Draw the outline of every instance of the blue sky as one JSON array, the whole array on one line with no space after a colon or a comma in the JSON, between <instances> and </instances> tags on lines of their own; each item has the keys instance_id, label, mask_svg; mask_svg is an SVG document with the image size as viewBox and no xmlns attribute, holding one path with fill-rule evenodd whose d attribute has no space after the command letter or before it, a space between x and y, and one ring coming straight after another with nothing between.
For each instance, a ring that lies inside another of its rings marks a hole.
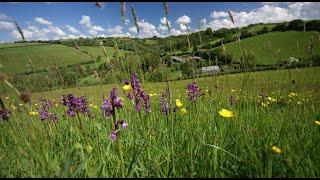
<instances>
[{"instance_id":1,"label":"blue sky","mask_svg":"<svg viewBox=\"0 0 320 180\"><path fill-rule=\"evenodd\" d=\"M75 38L81 36L87 37L98 36L123 36L140 37L142 38L156 36L164 37L170 35L177 35L187 33L189 28L192 31L197 31L198 17L201 21L201 30L210 27L215 30L223 27L228 28L245 26L254 23L265 22L278 22L300 18L301 19L320 19L320 2L308 2L277 3L273 2L173 2L168 2L169 10L168 19L170 23L171 31L167 32L163 17L164 17L163 2L135 2L134 5L138 18L141 31L139 35L136 31L131 14L131 2L126 2L126 17L129 21L124 24L121 20L120 2L105 2L102 10L95 6L93 2L64 2L46 3L42 2L10 3L0 3L0 41L2 42L19 40L19 35L15 29L13 22L17 21L23 30L27 40L38 39L48 39ZM230 9L235 19L235 24L231 23L228 13Z\"/></svg>"}]
</instances>

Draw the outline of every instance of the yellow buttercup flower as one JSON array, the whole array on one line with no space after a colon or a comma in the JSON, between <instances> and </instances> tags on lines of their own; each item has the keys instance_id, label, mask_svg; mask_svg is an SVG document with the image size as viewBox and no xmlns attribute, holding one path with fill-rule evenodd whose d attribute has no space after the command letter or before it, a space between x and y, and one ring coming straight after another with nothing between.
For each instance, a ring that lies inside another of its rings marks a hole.
<instances>
[{"instance_id":1,"label":"yellow buttercup flower","mask_svg":"<svg viewBox=\"0 0 320 180\"><path fill-rule=\"evenodd\" d=\"M317 121L316 119L315 124L319 126L320 126L320 121Z\"/></svg>"},{"instance_id":2,"label":"yellow buttercup flower","mask_svg":"<svg viewBox=\"0 0 320 180\"><path fill-rule=\"evenodd\" d=\"M271 102L275 102L278 101L274 98L270 97L266 98L269 99L267 100Z\"/></svg>"},{"instance_id":3,"label":"yellow buttercup flower","mask_svg":"<svg viewBox=\"0 0 320 180\"><path fill-rule=\"evenodd\" d=\"M227 118L231 118L234 117L234 112L230 111L226 109L221 109L223 110L219 111L219 114L223 117Z\"/></svg>"},{"instance_id":4,"label":"yellow buttercup flower","mask_svg":"<svg viewBox=\"0 0 320 180\"><path fill-rule=\"evenodd\" d=\"M180 110L182 114L186 114L187 112L186 108L183 108Z\"/></svg>"},{"instance_id":5,"label":"yellow buttercup flower","mask_svg":"<svg viewBox=\"0 0 320 180\"><path fill-rule=\"evenodd\" d=\"M287 96L290 97L294 97L298 95L296 93L292 93L292 92Z\"/></svg>"},{"instance_id":6,"label":"yellow buttercup flower","mask_svg":"<svg viewBox=\"0 0 320 180\"><path fill-rule=\"evenodd\" d=\"M90 154L92 152L93 148L91 145L87 145L89 146L86 146L86 151Z\"/></svg>"},{"instance_id":7,"label":"yellow buttercup flower","mask_svg":"<svg viewBox=\"0 0 320 180\"><path fill-rule=\"evenodd\" d=\"M127 91L131 89L131 85L129 83L128 85L125 85L124 84L123 89Z\"/></svg>"},{"instance_id":8,"label":"yellow buttercup flower","mask_svg":"<svg viewBox=\"0 0 320 180\"><path fill-rule=\"evenodd\" d=\"M178 99L176 99L176 105L177 107L181 107L183 105L181 101Z\"/></svg>"},{"instance_id":9,"label":"yellow buttercup flower","mask_svg":"<svg viewBox=\"0 0 320 180\"><path fill-rule=\"evenodd\" d=\"M32 111L30 112L29 113L29 114L34 116L39 114L37 113L39 112Z\"/></svg>"},{"instance_id":10,"label":"yellow buttercup flower","mask_svg":"<svg viewBox=\"0 0 320 180\"><path fill-rule=\"evenodd\" d=\"M74 146L75 149L80 149L82 146L78 141Z\"/></svg>"},{"instance_id":11,"label":"yellow buttercup flower","mask_svg":"<svg viewBox=\"0 0 320 180\"><path fill-rule=\"evenodd\" d=\"M11 108L14 110L18 109L17 108L16 106L12 105L11 104Z\"/></svg>"},{"instance_id":12,"label":"yellow buttercup flower","mask_svg":"<svg viewBox=\"0 0 320 180\"><path fill-rule=\"evenodd\" d=\"M273 146L272 149L275 153L280 154L282 153L282 151L279 147L275 146Z\"/></svg>"}]
</instances>

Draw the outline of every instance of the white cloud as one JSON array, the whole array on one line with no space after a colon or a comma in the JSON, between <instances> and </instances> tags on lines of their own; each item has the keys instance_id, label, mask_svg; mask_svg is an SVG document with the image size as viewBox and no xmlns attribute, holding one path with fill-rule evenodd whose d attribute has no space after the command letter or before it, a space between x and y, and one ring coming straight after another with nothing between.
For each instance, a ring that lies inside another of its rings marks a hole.
<instances>
[{"instance_id":1,"label":"white cloud","mask_svg":"<svg viewBox=\"0 0 320 180\"><path fill-rule=\"evenodd\" d=\"M222 18L227 17L230 15L226 12L221 11L219 12L213 11L210 16L213 18Z\"/></svg>"},{"instance_id":2,"label":"white cloud","mask_svg":"<svg viewBox=\"0 0 320 180\"><path fill-rule=\"evenodd\" d=\"M66 33L62 31L59 27L51 26L50 26L46 28L40 28L36 26L32 25L30 25L26 28L22 29L24 35L26 40L48 40L49 38L53 36L62 38L67 35L66 34ZM16 39L21 39L21 36L17 30L13 30L11 33L11 36Z\"/></svg>"},{"instance_id":3,"label":"white cloud","mask_svg":"<svg viewBox=\"0 0 320 180\"><path fill-rule=\"evenodd\" d=\"M40 17L36 17L35 20L37 22L44 25L52 25L52 22L51 22Z\"/></svg>"},{"instance_id":4,"label":"white cloud","mask_svg":"<svg viewBox=\"0 0 320 180\"><path fill-rule=\"evenodd\" d=\"M132 27L130 27L129 30L131 33L138 33L136 27L134 26Z\"/></svg>"},{"instance_id":5,"label":"white cloud","mask_svg":"<svg viewBox=\"0 0 320 180\"><path fill-rule=\"evenodd\" d=\"M320 18L320 2L296 2L294 3L286 3L287 7L278 7L277 4L272 3L272 5L268 3L260 7L247 12L243 11L241 12L237 12L233 11L233 16L235 24L234 26L229 17L228 12L220 11L218 12L214 10L211 14L211 18L215 18L207 24L207 27L210 27L215 30L222 28L242 27L250 24L261 23L274 23L286 21L290 21L296 19L305 19L303 20Z\"/></svg>"},{"instance_id":6,"label":"white cloud","mask_svg":"<svg viewBox=\"0 0 320 180\"><path fill-rule=\"evenodd\" d=\"M92 25L92 24L91 20L89 16L83 15L81 21L80 19L79 24L84 25L87 29L89 34L94 36L98 35L99 32L104 32L105 30L100 26Z\"/></svg>"},{"instance_id":7,"label":"white cloud","mask_svg":"<svg viewBox=\"0 0 320 180\"><path fill-rule=\"evenodd\" d=\"M182 34L182 32L181 31L174 28L172 28L170 32L170 35L177 36Z\"/></svg>"},{"instance_id":8,"label":"white cloud","mask_svg":"<svg viewBox=\"0 0 320 180\"><path fill-rule=\"evenodd\" d=\"M147 38L155 36L160 36L160 35L155 26L154 25L147 22L143 20L141 21L139 21L138 24L140 32L138 36L138 37L143 38ZM129 31L133 33L137 33L136 27L134 26L130 28L129 27Z\"/></svg>"},{"instance_id":9,"label":"white cloud","mask_svg":"<svg viewBox=\"0 0 320 180\"><path fill-rule=\"evenodd\" d=\"M9 17L5 14L4 13L0 13L0 20L8 20L13 19Z\"/></svg>"},{"instance_id":10,"label":"white cloud","mask_svg":"<svg viewBox=\"0 0 320 180\"><path fill-rule=\"evenodd\" d=\"M93 26L91 25L91 21L89 16L84 16L86 15L82 16L82 18L79 22L79 24L85 25L87 27Z\"/></svg>"},{"instance_id":11,"label":"white cloud","mask_svg":"<svg viewBox=\"0 0 320 180\"><path fill-rule=\"evenodd\" d=\"M4 21L0 21L0 30L11 30L15 29L15 25L12 23Z\"/></svg>"},{"instance_id":12,"label":"white cloud","mask_svg":"<svg viewBox=\"0 0 320 180\"><path fill-rule=\"evenodd\" d=\"M66 26L68 30L69 31L74 34L80 34L80 31L73 27L69 25L66 25Z\"/></svg>"},{"instance_id":13,"label":"white cloud","mask_svg":"<svg viewBox=\"0 0 320 180\"><path fill-rule=\"evenodd\" d=\"M128 25L131 21L127 19L125 19L125 25Z\"/></svg>"},{"instance_id":14,"label":"white cloud","mask_svg":"<svg viewBox=\"0 0 320 180\"><path fill-rule=\"evenodd\" d=\"M132 37L130 33L128 32L126 33L115 33L108 36L110 37Z\"/></svg>"},{"instance_id":15,"label":"white cloud","mask_svg":"<svg viewBox=\"0 0 320 180\"><path fill-rule=\"evenodd\" d=\"M63 36L67 34L66 33L62 31L59 27L50 26L49 28L51 31L53 33L59 36Z\"/></svg>"},{"instance_id":16,"label":"white cloud","mask_svg":"<svg viewBox=\"0 0 320 180\"><path fill-rule=\"evenodd\" d=\"M104 29L100 26L93 26L89 28L93 30L96 31L104 31Z\"/></svg>"},{"instance_id":17,"label":"white cloud","mask_svg":"<svg viewBox=\"0 0 320 180\"><path fill-rule=\"evenodd\" d=\"M180 30L183 31L189 31L190 29L188 26L189 23L191 23L191 21L189 17L185 15L183 16L178 18L176 22L178 25L179 23Z\"/></svg>"},{"instance_id":18,"label":"white cloud","mask_svg":"<svg viewBox=\"0 0 320 180\"><path fill-rule=\"evenodd\" d=\"M191 21L189 17L185 15L183 16L178 18L176 22L178 23L176 24L182 24L186 25L190 23L191 23Z\"/></svg>"},{"instance_id":19,"label":"white cloud","mask_svg":"<svg viewBox=\"0 0 320 180\"><path fill-rule=\"evenodd\" d=\"M158 30L162 33L168 33L168 28L166 22L166 17L164 17L160 19L160 23L158 27ZM168 23L169 27L171 27L171 23L168 19Z\"/></svg>"},{"instance_id":20,"label":"white cloud","mask_svg":"<svg viewBox=\"0 0 320 180\"><path fill-rule=\"evenodd\" d=\"M116 26L113 28L109 28L107 31L112 34L122 34L122 29L124 29L120 26Z\"/></svg>"},{"instance_id":21,"label":"white cloud","mask_svg":"<svg viewBox=\"0 0 320 180\"><path fill-rule=\"evenodd\" d=\"M207 19L206 18L202 18L204 19L200 20L200 24L201 26L205 26L207 23Z\"/></svg>"}]
</instances>

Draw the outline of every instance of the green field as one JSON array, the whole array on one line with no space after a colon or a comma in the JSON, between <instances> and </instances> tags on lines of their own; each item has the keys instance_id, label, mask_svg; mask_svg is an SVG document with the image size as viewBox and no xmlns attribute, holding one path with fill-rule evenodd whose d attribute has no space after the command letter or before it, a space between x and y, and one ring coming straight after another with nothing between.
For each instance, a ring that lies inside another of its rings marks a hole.
<instances>
[{"instance_id":1,"label":"green field","mask_svg":"<svg viewBox=\"0 0 320 180\"><path fill-rule=\"evenodd\" d=\"M137 113L123 91L122 84L118 84L120 97L123 97L124 105L123 109L117 109L115 118L125 120L128 124L127 129L121 129L121 135L116 142L111 142L110 135L113 124L113 118L103 118L101 110L103 94L109 95L112 85L70 89L34 94L32 104L20 106L18 100L13 93L7 92L1 95L7 106L13 111L9 121L0 121L0 160L7 163L0 163L0 174L4 177L185 177L319 177L320 160L319 155L320 151L318 147L320 126L314 121L320 120L319 110L320 106L319 80L320 71L319 67L310 68L248 73L218 76L194 79L204 94L192 103L188 101L186 91L187 85L194 80L176 81L170 83L173 100L179 98L183 105L167 116L160 112L159 98L161 91L166 87L166 83L145 83L141 84L146 93L152 93L150 115L143 111ZM90 117L81 115L71 118L66 115L67 108L60 104L59 96L68 93L73 93L77 95L86 95L91 113ZM54 107L50 111L57 114L59 119L56 126L49 120L41 121L38 115L33 114L39 109L39 97L53 100ZM223 107L234 112L235 116L230 118L221 117L219 112ZM259 97L259 93L264 93L276 101L264 100ZM233 105L228 103L228 98L231 94L236 100ZM186 108L187 113L183 114L180 108ZM273 150L274 146L279 147L277 151ZM82 123L83 129L78 125Z\"/></svg>"},{"instance_id":2,"label":"green field","mask_svg":"<svg viewBox=\"0 0 320 180\"><path fill-rule=\"evenodd\" d=\"M48 43L0 43L0 50L1 48L16 47L22 47L29 46L40 45L44 45Z\"/></svg>"},{"instance_id":3,"label":"green field","mask_svg":"<svg viewBox=\"0 0 320 180\"><path fill-rule=\"evenodd\" d=\"M273 71L257 72L234 74L217 76L215 75L196 79L200 86L207 89L214 89L215 86L220 87L219 93L214 93L217 95L223 93L228 94L230 89L243 89L243 84L237 82L244 80L247 74L251 74L245 87L246 88L243 93L257 93L259 90L269 88L271 88L267 90L272 90L273 86L267 86L277 81L279 82L275 85L279 88L288 86L294 78L295 80L299 79L298 83L300 84L302 88L306 87L310 85L308 80L311 76L313 81L320 81L320 79L315 78L320 75L320 68L305 68L300 70L298 69L294 70L281 70ZM111 90L112 87L116 86L121 89L122 84L107 84L109 85L90 86L81 88L81 91L77 88L70 88L61 90L57 90L39 93L35 94L35 98L45 97L58 98L62 94L70 93L74 93L80 95L85 95L96 98L97 100L101 98L102 94ZM144 83L144 87L148 92L153 93L160 93L166 87L166 83L159 82L157 83ZM178 92L182 92L185 88L192 80L188 80L174 81L170 82L173 89L178 90ZM173 93L177 93L174 90Z\"/></svg>"},{"instance_id":4,"label":"green field","mask_svg":"<svg viewBox=\"0 0 320 180\"><path fill-rule=\"evenodd\" d=\"M47 45L25 46L20 46L13 48L6 48L0 49L0 55L6 59L1 58L0 62L2 65L2 71L9 73L19 73L31 70L31 67L27 65L31 62L29 60L30 58L35 70L45 68L51 67L55 62L57 66L64 65L64 64L68 65L73 64L84 62L91 61L90 56L85 54L81 53L74 48L63 45L57 44L45 44ZM86 50L94 56L96 57L99 55L104 58L102 47L95 47L97 46L88 47L84 46L83 49ZM112 56L115 48L109 47L105 47L107 55L110 59ZM123 50L119 50L120 54L124 52Z\"/></svg>"},{"instance_id":5,"label":"green field","mask_svg":"<svg viewBox=\"0 0 320 180\"><path fill-rule=\"evenodd\" d=\"M245 50L249 53L253 52L257 59L259 64L274 64L278 62L278 60L286 60L291 57L300 58L304 58L308 57L309 53L307 48L310 40L315 34L315 32L308 32L288 31L286 32L271 32L264 34L248 38L241 40L241 44L237 44L234 42L226 44L226 48L228 52L232 54L236 59L240 59L241 55L243 54ZM314 44L315 52L320 52L320 41L316 40L315 39ZM268 46L268 41L270 41L270 49L266 50L266 48L264 48ZM279 49L278 58L274 56ZM297 49L297 41L298 43L298 52Z\"/></svg>"}]
</instances>

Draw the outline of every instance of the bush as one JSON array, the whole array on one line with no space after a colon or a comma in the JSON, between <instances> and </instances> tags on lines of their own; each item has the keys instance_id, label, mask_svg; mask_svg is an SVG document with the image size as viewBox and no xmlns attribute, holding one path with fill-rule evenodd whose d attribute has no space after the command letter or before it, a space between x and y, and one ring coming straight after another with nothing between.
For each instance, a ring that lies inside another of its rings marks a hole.
<instances>
[{"instance_id":1,"label":"bush","mask_svg":"<svg viewBox=\"0 0 320 180\"><path fill-rule=\"evenodd\" d=\"M296 20L291 21L288 23L287 30L290 30L303 31L304 27L304 21L300 19L296 19Z\"/></svg>"},{"instance_id":2,"label":"bush","mask_svg":"<svg viewBox=\"0 0 320 180\"><path fill-rule=\"evenodd\" d=\"M275 26L272 30L273 31L286 31L288 26L288 23L286 22L282 22L284 23L280 23Z\"/></svg>"},{"instance_id":3,"label":"bush","mask_svg":"<svg viewBox=\"0 0 320 180\"><path fill-rule=\"evenodd\" d=\"M320 31L320 20L313 20L311 21L310 21L305 24L306 30L307 31Z\"/></svg>"}]
</instances>

